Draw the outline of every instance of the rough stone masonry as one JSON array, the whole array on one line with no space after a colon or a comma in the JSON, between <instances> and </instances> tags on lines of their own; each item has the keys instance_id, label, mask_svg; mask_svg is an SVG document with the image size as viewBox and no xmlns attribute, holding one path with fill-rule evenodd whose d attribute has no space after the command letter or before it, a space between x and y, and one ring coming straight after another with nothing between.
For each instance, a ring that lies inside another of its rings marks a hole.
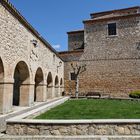
<instances>
[{"instance_id":1,"label":"rough stone masonry","mask_svg":"<svg viewBox=\"0 0 140 140\"><path fill-rule=\"evenodd\" d=\"M57 53L46 40L41 37L40 35L26 20L15 8L13 5L6 0L0 0L0 67L0 113L2 114L7 113L12 111L13 106L30 106L34 105L34 102L45 102L48 98L52 98L61 96L64 89L64 83L65 85L65 90L67 94L75 92L75 81L71 79L72 68L71 67L71 63L81 65L86 64L86 71L79 76L79 88L81 94L85 94L90 91L96 91L109 94L114 97L119 97L128 96L129 92L131 91L140 89L140 18L139 7L134 7L123 9L90 14L92 18L84 21L84 30L68 32L68 45L69 51L65 52Z\"/></svg>"},{"instance_id":2,"label":"rough stone masonry","mask_svg":"<svg viewBox=\"0 0 140 140\"><path fill-rule=\"evenodd\" d=\"M42 38L39 34L10 3L6 0L0 0L0 114L11 112L13 106L30 106L34 105L34 102L45 102L48 98L52 98L60 96L63 90L63 78L64 64L62 60L48 42Z\"/></svg>"},{"instance_id":3,"label":"rough stone masonry","mask_svg":"<svg viewBox=\"0 0 140 140\"><path fill-rule=\"evenodd\" d=\"M64 69L65 69L64 75L65 81L65 87L66 93L72 92L72 94L75 94L75 81L71 80L71 76L70 76L73 71L70 63L81 65L86 65L86 71L79 76L79 94L83 95L89 92L99 92L104 94L108 94L112 97L127 97L131 91L140 90L140 18L139 7L132 7L130 8L122 9L91 14L91 19L83 21L84 25L84 29L75 31L68 32L68 40L69 50L66 52L60 52L60 56L64 59L65 63Z\"/></svg>"}]
</instances>

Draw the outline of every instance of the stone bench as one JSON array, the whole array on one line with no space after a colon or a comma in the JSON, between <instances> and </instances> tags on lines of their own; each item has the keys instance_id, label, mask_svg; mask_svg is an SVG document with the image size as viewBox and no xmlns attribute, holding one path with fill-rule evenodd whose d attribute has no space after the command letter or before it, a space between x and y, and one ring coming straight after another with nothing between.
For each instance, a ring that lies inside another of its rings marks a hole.
<instances>
[{"instance_id":1,"label":"stone bench","mask_svg":"<svg viewBox=\"0 0 140 140\"><path fill-rule=\"evenodd\" d=\"M101 96L102 96L100 92L88 92L86 95L86 96L88 99L91 98L101 98Z\"/></svg>"}]
</instances>

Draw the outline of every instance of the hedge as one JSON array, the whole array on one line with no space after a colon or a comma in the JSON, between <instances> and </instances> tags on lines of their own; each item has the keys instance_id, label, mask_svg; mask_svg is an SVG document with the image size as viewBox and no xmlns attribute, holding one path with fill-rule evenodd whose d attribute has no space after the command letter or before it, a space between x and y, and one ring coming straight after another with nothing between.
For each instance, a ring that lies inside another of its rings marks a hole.
<instances>
[{"instance_id":1,"label":"hedge","mask_svg":"<svg viewBox=\"0 0 140 140\"><path fill-rule=\"evenodd\" d=\"M129 95L129 97L134 98L140 98L140 91L132 91Z\"/></svg>"}]
</instances>

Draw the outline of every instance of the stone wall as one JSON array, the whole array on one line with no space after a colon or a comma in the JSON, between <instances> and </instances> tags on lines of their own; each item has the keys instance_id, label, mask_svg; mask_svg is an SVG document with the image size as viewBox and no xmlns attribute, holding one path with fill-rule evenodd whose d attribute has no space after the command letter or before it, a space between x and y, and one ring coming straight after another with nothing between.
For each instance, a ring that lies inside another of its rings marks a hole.
<instances>
[{"instance_id":1,"label":"stone wall","mask_svg":"<svg viewBox=\"0 0 140 140\"><path fill-rule=\"evenodd\" d=\"M26 135L54 135L59 136L57 135L66 136L86 135L111 135L115 136L114 135L120 136L118 135L128 135L126 136L133 135L140 135L140 123L137 121L126 120L116 121L110 121L106 120L106 121L100 120L94 121L96 120L80 120L74 121L76 120L70 121L63 120L55 121L57 120L51 121L47 121L39 120L41 121L33 120L26 120L22 121L18 121L13 123L8 121L6 133L9 135L21 135L19 136Z\"/></svg>"},{"instance_id":2,"label":"stone wall","mask_svg":"<svg viewBox=\"0 0 140 140\"><path fill-rule=\"evenodd\" d=\"M138 47L140 34L140 18L138 17L134 17L136 18L123 19L115 21L117 24L117 35L115 36L108 36L107 33L107 23L109 22L90 23L85 24L85 49L83 54L81 58L79 59L82 61L86 61L87 67L87 71L81 75L80 80L81 78L80 83L81 91L85 92L84 91L85 88L87 92L88 91L98 91L111 94L113 96L128 96L128 93L133 90L139 90L140 88L140 63L140 52Z\"/></svg>"},{"instance_id":3,"label":"stone wall","mask_svg":"<svg viewBox=\"0 0 140 140\"><path fill-rule=\"evenodd\" d=\"M109 94L113 97L128 97L129 92L136 90L140 90L140 48L140 44L139 40L140 36L140 17L131 17L127 18L123 18L114 20L97 21L95 22L93 21L85 22L84 27L84 39L85 45L84 52L79 59L75 60L78 65L82 65L86 64L86 71L79 76L79 93L83 93L85 94L90 91L94 92L100 92L104 94ZM108 36L108 23L113 23L111 22L116 22L117 26L117 36ZM75 93L74 89L74 85L68 87L68 73L65 72L65 89L69 92L72 88L73 94ZM69 64L73 61L71 60L65 64L65 70L70 72L71 68Z\"/></svg>"},{"instance_id":4,"label":"stone wall","mask_svg":"<svg viewBox=\"0 0 140 140\"><path fill-rule=\"evenodd\" d=\"M60 52L59 55L64 61L64 77L65 93L68 95L72 94L74 95L75 93L76 84L75 86L75 80L70 80L70 73L73 73L74 72L72 68L71 64L75 65L75 64L79 63L79 60L83 53L83 50L78 50L74 51L70 51L64 52Z\"/></svg>"},{"instance_id":5,"label":"stone wall","mask_svg":"<svg viewBox=\"0 0 140 140\"><path fill-rule=\"evenodd\" d=\"M84 47L84 31L82 30L80 31L78 31L68 32L68 50L71 51L79 49L83 49Z\"/></svg>"},{"instance_id":6,"label":"stone wall","mask_svg":"<svg viewBox=\"0 0 140 140\"><path fill-rule=\"evenodd\" d=\"M3 0L0 3L0 55L0 59L2 62L0 66L4 70L0 74L1 81L0 92L0 113L6 113L12 110L13 98L13 85L15 81L15 73L16 69L18 74L19 72L19 77L22 82L20 85L19 90L25 93L21 98L23 101L22 105L30 106L34 104L34 96L35 80L36 76L43 77L39 84L41 88L42 93L40 93L41 101L46 101L47 91L47 81L48 73L50 72L52 76L52 97L57 96L54 94L55 86L54 88L55 77L58 76L59 80L63 79L64 64L62 60L58 56L56 51L52 49L48 42L43 39L29 24L15 9L13 11L13 7ZM43 72L36 74L38 67ZM36 47L33 43L34 39L37 43ZM61 65L59 68L60 62L61 60ZM17 73L16 76L17 78Z\"/></svg>"}]
</instances>

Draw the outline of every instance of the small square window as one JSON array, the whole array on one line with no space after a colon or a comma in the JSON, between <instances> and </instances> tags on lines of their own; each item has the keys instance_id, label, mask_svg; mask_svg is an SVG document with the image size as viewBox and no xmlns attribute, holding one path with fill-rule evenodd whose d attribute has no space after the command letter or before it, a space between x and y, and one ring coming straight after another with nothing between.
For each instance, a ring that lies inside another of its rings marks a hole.
<instances>
[{"instance_id":1,"label":"small square window","mask_svg":"<svg viewBox=\"0 0 140 140\"><path fill-rule=\"evenodd\" d=\"M76 80L76 74L74 73L70 73L70 80Z\"/></svg>"},{"instance_id":2,"label":"small square window","mask_svg":"<svg viewBox=\"0 0 140 140\"><path fill-rule=\"evenodd\" d=\"M108 24L108 34L109 36L113 35L117 35L116 24L117 23L112 23Z\"/></svg>"}]
</instances>

